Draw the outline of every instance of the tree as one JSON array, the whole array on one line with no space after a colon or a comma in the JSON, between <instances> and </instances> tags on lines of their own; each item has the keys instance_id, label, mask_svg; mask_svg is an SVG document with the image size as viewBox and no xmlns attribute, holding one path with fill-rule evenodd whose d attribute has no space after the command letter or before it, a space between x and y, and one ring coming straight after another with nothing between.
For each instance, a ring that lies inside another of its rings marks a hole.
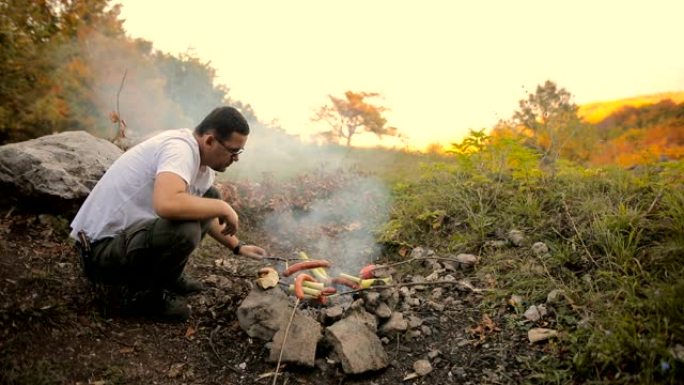
<instances>
[{"instance_id":1,"label":"tree","mask_svg":"<svg viewBox=\"0 0 684 385\"><path fill-rule=\"evenodd\" d=\"M572 95L563 88L558 88L554 82L548 80L542 85L537 86L535 94L528 94L527 98L519 101L519 110L514 113L513 123L518 125L523 131L527 131L533 140L531 143L543 154L542 161L547 164L553 165L560 155L562 150L568 146L582 126L578 113L578 106L572 102ZM572 152L580 153L580 151L574 150Z\"/></svg>"},{"instance_id":2,"label":"tree","mask_svg":"<svg viewBox=\"0 0 684 385\"><path fill-rule=\"evenodd\" d=\"M23 140L72 127L69 122L74 121L71 106L66 96L74 87L83 85L88 71L80 59L65 47L95 30L113 37L124 37L122 22L119 18L119 5L110 7L107 0L1 0L0 8L0 143ZM87 93L87 88L81 87L74 93L81 94Z\"/></svg>"},{"instance_id":3,"label":"tree","mask_svg":"<svg viewBox=\"0 0 684 385\"><path fill-rule=\"evenodd\" d=\"M331 129L320 134L323 138L332 141L345 140L347 146L350 146L353 136L361 132L367 132L376 134L380 138L385 135L392 136L398 136L397 128L385 126L387 122L383 115L386 110L384 107L369 103L366 99L381 96L377 93L357 92L347 91L344 98L339 98L329 95L331 104L322 106L316 113L311 121L322 121L327 123Z\"/></svg>"}]
</instances>

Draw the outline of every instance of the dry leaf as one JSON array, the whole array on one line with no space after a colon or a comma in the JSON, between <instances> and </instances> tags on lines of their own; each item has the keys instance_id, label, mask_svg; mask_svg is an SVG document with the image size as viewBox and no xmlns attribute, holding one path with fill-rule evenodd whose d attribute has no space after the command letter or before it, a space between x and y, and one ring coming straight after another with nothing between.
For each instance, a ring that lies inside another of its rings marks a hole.
<instances>
[{"instance_id":1,"label":"dry leaf","mask_svg":"<svg viewBox=\"0 0 684 385\"><path fill-rule=\"evenodd\" d=\"M125 354L132 353L134 351L134 347L124 347L119 350L119 351L121 354Z\"/></svg>"},{"instance_id":2,"label":"dry leaf","mask_svg":"<svg viewBox=\"0 0 684 385\"><path fill-rule=\"evenodd\" d=\"M557 337L558 333L556 330L543 328L533 328L528 331L528 338L531 343L533 343L546 340L553 337Z\"/></svg>"},{"instance_id":3,"label":"dry leaf","mask_svg":"<svg viewBox=\"0 0 684 385\"><path fill-rule=\"evenodd\" d=\"M274 287L278 284L279 280L279 276L276 270L270 267L266 267L259 270L258 274L259 278L256 281L257 285L263 289L268 289Z\"/></svg>"},{"instance_id":4,"label":"dry leaf","mask_svg":"<svg viewBox=\"0 0 684 385\"><path fill-rule=\"evenodd\" d=\"M484 340L488 335L492 334L497 331L500 331L500 329L491 319L487 314L483 314L482 320L479 325L469 328L468 331L470 333L479 336L480 340Z\"/></svg>"},{"instance_id":5,"label":"dry leaf","mask_svg":"<svg viewBox=\"0 0 684 385\"><path fill-rule=\"evenodd\" d=\"M196 332L196 331L192 326L188 326L187 331L186 329L185 337L188 338L192 337Z\"/></svg>"}]
</instances>

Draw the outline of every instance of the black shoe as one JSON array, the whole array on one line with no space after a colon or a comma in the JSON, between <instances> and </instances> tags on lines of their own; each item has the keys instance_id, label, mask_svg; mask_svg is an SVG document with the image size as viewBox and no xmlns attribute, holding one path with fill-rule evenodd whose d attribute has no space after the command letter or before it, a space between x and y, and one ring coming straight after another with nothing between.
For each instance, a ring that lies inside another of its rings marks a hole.
<instances>
[{"instance_id":1,"label":"black shoe","mask_svg":"<svg viewBox=\"0 0 684 385\"><path fill-rule=\"evenodd\" d=\"M190 278L185 275L182 275L167 289L176 294L183 295L187 295L191 294L198 293L204 290L204 285L196 279Z\"/></svg>"},{"instance_id":2,"label":"black shoe","mask_svg":"<svg viewBox=\"0 0 684 385\"><path fill-rule=\"evenodd\" d=\"M185 321L189 318L190 312L187 302L183 299L166 292L156 292L139 293L126 305L125 312L127 315L138 316L147 316L157 318L164 321L177 322L181 322Z\"/></svg>"}]
</instances>

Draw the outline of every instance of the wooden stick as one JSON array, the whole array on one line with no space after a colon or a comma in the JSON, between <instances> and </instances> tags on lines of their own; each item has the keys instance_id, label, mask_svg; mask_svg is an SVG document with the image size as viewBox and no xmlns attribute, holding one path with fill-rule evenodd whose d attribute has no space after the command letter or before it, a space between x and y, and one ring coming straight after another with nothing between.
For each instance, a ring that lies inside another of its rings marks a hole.
<instances>
[{"instance_id":1,"label":"wooden stick","mask_svg":"<svg viewBox=\"0 0 684 385\"><path fill-rule=\"evenodd\" d=\"M380 264L378 265L378 269L397 266L402 264L425 260L441 260L459 263L459 261L455 259L451 258L439 257L415 257L404 261L401 261L388 264Z\"/></svg>"},{"instance_id":2,"label":"wooden stick","mask_svg":"<svg viewBox=\"0 0 684 385\"><path fill-rule=\"evenodd\" d=\"M599 266L595 259L594 259L579 232L571 215L568 207L565 201L564 196L561 200L562 205L563 204L565 211L576 234L578 238L580 243L589 259L594 265L597 269Z\"/></svg>"},{"instance_id":3,"label":"wooden stick","mask_svg":"<svg viewBox=\"0 0 684 385\"><path fill-rule=\"evenodd\" d=\"M209 343L211 348L216 356L223 365L234 372L239 374L242 373L238 369L234 367L229 363L223 360L223 359L219 354L214 344L213 340L214 336L219 329L220 329L220 325L217 325L212 331L209 336Z\"/></svg>"},{"instance_id":4,"label":"wooden stick","mask_svg":"<svg viewBox=\"0 0 684 385\"><path fill-rule=\"evenodd\" d=\"M439 285L454 284L463 286L468 287L461 281L441 280L443 281L419 282L401 283L386 285L377 285L366 288L358 289L329 295L328 297L331 297L343 295L352 294L365 291L376 290L381 290L390 288L403 287L417 286L424 285L428 286L435 285ZM471 291L477 293L485 291L492 291L489 289L469 288L467 289Z\"/></svg>"},{"instance_id":5,"label":"wooden stick","mask_svg":"<svg viewBox=\"0 0 684 385\"><path fill-rule=\"evenodd\" d=\"M297 298L293 308L293 310L286 328L283 338L275 372L274 371L274 376L273 380L272 385L275 385L277 381L278 373L280 366L284 350L285 345L294 316L300 300L301 299Z\"/></svg>"},{"instance_id":6,"label":"wooden stick","mask_svg":"<svg viewBox=\"0 0 684 385\"><path fill-rule=\"evenodd\" d=\"M117 124L118 133L117 134L118 136L123 137L121 128L122 124L122 119L120 113L119 104L120 94L123 88L127 73L127 69L126 69L121 80L120 86L117 92L116 102Z\"/></svg>"}]
</instances>

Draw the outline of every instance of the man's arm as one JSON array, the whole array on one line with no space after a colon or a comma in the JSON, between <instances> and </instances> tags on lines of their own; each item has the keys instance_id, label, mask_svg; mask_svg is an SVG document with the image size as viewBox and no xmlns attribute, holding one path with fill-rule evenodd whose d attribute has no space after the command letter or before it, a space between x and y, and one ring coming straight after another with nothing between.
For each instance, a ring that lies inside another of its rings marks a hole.
<instances>
[{"instance_id":1,"label":"man's arm","mask_svg":"<svg viewBox=\"0 0 684 385\"><path fill-rule=\"evenodd\" d=\"M237 231L238 219L237 214L228 203L222 200L194 196L188 193L186 182L177 174L170 172L161 172L156 176L153 195L153 205L155 211L160 217L171 220L205 220L211 218L219 218L228 225L225 227L219 225L217 220L216 223L224 233L233 234Z\"/></svg>"},{"instance_id":2,"label":"man's arm","mask_svg":"<svg viewBox=\"0 0 684 385\"><path fill-rule=\"evenodd\" d=\"M220 224L216 218L210 224L208 231L209 235L220 243L232 250L240 243L239 239L234 235L225 235L223 229L223 225ZM266 255L266 251L260 247L253 245L245 245L240 248L239 254L250 258L260 260Z\"/></svg>"}]
</instances>

